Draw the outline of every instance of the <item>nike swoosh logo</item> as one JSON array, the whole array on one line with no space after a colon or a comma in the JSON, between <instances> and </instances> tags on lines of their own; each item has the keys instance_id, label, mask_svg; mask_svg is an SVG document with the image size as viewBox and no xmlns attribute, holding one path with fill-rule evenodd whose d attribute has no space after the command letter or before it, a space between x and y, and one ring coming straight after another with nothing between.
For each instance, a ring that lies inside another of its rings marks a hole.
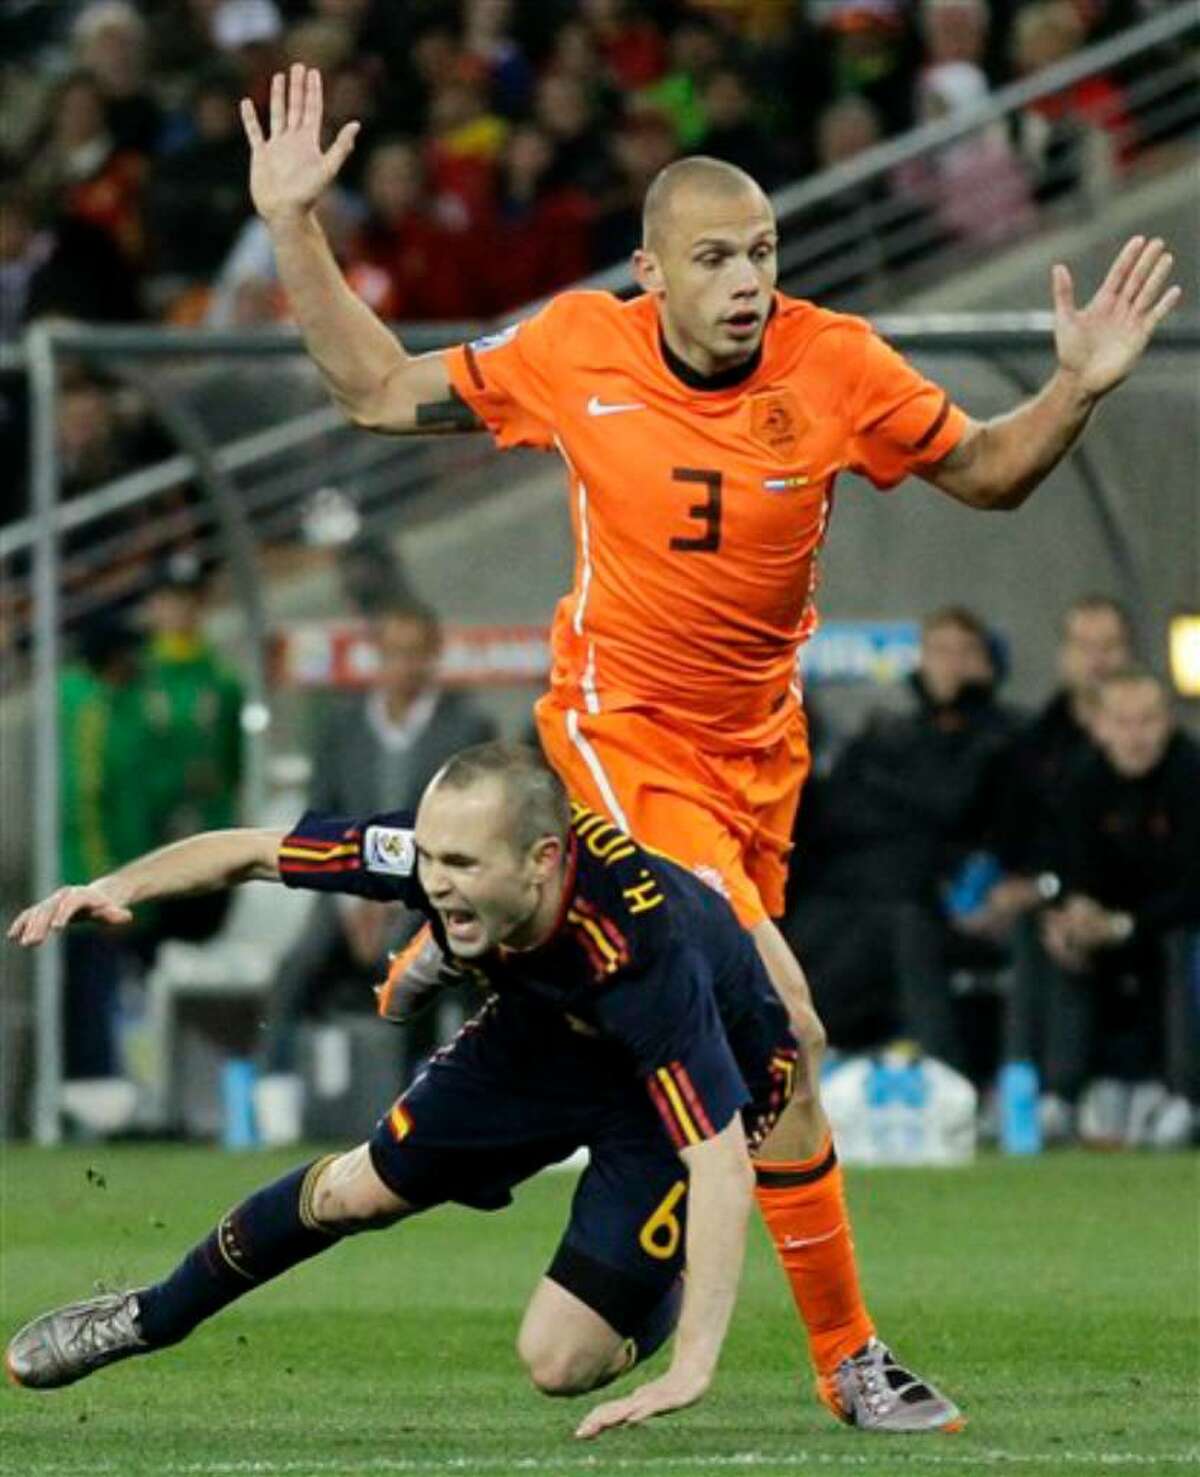
<instances>
[{"instance_id":1,"label":"nike swoosh logo","mask_svg":"<svg viewBox=\"0 0 1200 1477\"><path fill-rule=\"evenodd\" d=\"M840 1222L833 1230L825 1234L813 1237L802 1238L789 1235L784 1238L782 1245L783 1250L797 1250L806 1246L818 1244L833 1239L845 1228Z\"/></svg>"},{"instance_id":2,"label":"nike swoosh logo","mask_svg":"<svg viewBox=\"0 0 1200 1477\"><path fill-rule=\"evenodd\" d=\"M609 403L601 401L598 396L593 395L587 403L587 413L592 416L602 416L637 410L646 408L642 402L618 403Z\"/></svg>"}]
</instances>

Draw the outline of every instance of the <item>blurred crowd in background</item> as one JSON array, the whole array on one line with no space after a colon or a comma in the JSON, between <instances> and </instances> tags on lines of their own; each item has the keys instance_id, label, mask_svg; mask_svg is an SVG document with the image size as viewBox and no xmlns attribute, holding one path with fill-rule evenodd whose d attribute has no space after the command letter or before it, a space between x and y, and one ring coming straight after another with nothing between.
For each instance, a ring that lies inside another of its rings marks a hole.
<instances>
[{"instance_id":1,"label":"blurred crowd in background","mask_svg":"<svg viewBox=\"0 0 1200 1477\"><path fill-rule=\"evenodd\" d=\"M817 754L825 761L801 801L785 931L805 965L832 1045L841 1050L870 1050L897 1036L971 1077L984 1092L1004 1062L1032 1062L1042 1085L1041 1126L1050 1143L1078 1136L1104 1146L1188 1143L1200 1087L1196 1005L1200 989L1200 746L1178 728L1165 682L1139 663L1132 622L1121 604L1102 595L1075 600L1063 614L1058 643L1059 685L1033 715L1010 707L1000 697L1009 659L1003 643L978 612L955 606L932 612L923 621L919 663L902 704L891 704Z\"/></svg>"},{"instance_id":2,"label":"blurred crowd in background","mask_svg":"<svg viewBox=\"0 0 1200 1477\"><path fill-rule=\"evenodd\" d=\"M1191 1141L1200 1091L1200 949L1200 745L1179 729L1165 683L1138 662L1133 628L1124 607L1106 596L1084 596L1064 611L1058 642L1059 684L1036 714L1010 707L1001 696L1009 656L1001 639L974 610L948 606L925 616L916 671L852 727L838 728L833 697L818 686L807 693L817 763L798 817L784 932L804 963L835 1053L875 1052L899 1041L970 1078L988 1107L1004 1063L1032 1063L1041 1082L1040 1123L1048 1143L1080 1140L1106 1147L1172 1147ZM179 559L165 567L137 630L125 622L92 624L80 658L62 673L65 881L84 881L166 839L237 819L239 689L199 636L200 589L195 568ZM440 626L436 614L405 592L402 578L389 597L371 602L369 620L381 660L368 690L324 702L312 737L311 806L350 816L415 806L425 785L451 752L497 733L484 707L439 679ZM319 898L297 931L260 922L253 944L267 959L256 1053L263 1074L299 1072L304 1028L353 1017L369 1023L389 950L401 948L419 920L398 906ZM164 941L209 939L224 923L225 897L150 910L132 935L80 928L68 936L67 1076L102 1077L119 1070L119 991L144 973ZM410 1073L439 1039L436 1013L384 1046ZM456 1000L452 1028L478 1001Z\"/></svg>"},{"instance_id":3,"label":"blurred crowd in background","mask_svg":"<svg viewBox=\"0 0 1200 1477\"><path fill-rule=\"evenodd\" d=\"M1155 10L1155 0L541 0L56 0L23 0L0 18L4 87L0 105L3 309L0 338L13 338L29 318L49 311L90 320L250 326L287 317L265 232L252 220L238 98L249 95L263 111L272 72L297 60L324 72L327 136L353 118L363 125L357 146L321 216L354 288L387 319L471 320L504 313L621 259L639 243L641 198L652 175L679 154L705 152L747 167L768 189L844 161L915 124L973 107L999 84L1036 73ZM1115 164L1137 144L1119 78L1098 76L1027 109L1013 138L1003 128L968 139L928 169L901 174L892 188L935 214L944 233L968 237L1019 231L1040 196L1053 192L1060 125L1071 119L1110 139Z\"/></svg>"},{"instance_id":4,"label":"blurred crowd in background","mask_svg":"<svg viewBox=\"0 0 1200 1477\"><path fill-rule=\"evenodd\" d=\"M0 348L41 317L249 329L289 320L265 226L253 215L238 100L249 95L263 114L272 73L298 59L324 73L327 139L352 118L363 123L355 151L320 209L333 247L354 289L386 319L461 323L501 316L625 258L640 242L640 201L653 174L676 156L703 151L747 168L768 188L811 178L920 123L971 110L1001 85L1043 70L1174 3L1170 0L502 0L19 0L0 9ZM1149 76L1150 58L1055 92L1012 117L809 206L788 228L804 253L796 289L834 307L886 302L898 275L933 270L943 248L977 255L1028 232L1065 192L1112 187L1126 164L1191 126L1200 110L1192 62L1171 80ZM66 500L169 453L143 393L81 361L64 361L58 447ZM0 457L12 471L0 489L0 526L28 512L28 399L24 374L0 365ZM134 518L99 530L100 571L79 538L66 550L83 579L119 579L145 534ZM271 393L285 394L287 375L275 373Z\"/></svg>"},{"instance_id":5,"label":"blurred crowd in background","mask_svg":"<svg viewBox=\"0 0 1200 1477\"><path fill-rule=\"evenodd\" d=\"M238 100L248 95L263 113L272 72L298 60L324 73L327 137L355 118L363 133L321 216L348 280L385 319L465 321L500 316L623 258L639 244L641 198L653 174L678 155L703 151L745 167L769 188L812 176L916 125L974 107L1005 82L1035 74L1163 7L1148 0L320 0L20 0L0 14L0 342L13 342L37 316L245 328L288 320L265 228L252 216ZM1120 606L1100 597L1066 611L1060 642L1061 687L1033 717L1001 700L1008 654L982 614L954 607L927 617L913 681L862 725L840 734L814 694L819 766L801 812L786 932L808 967L833 1046L849 1052L903 1037L987 1087L1005 1060L1037 1064L1047 1135L1131 1144L1187 1140L1197 1099L1195 931L1200 927L1200 749L1174 726L1167 690L1137 663L1130 621ZM200 634L207 564L195 558L188 485L65 535L64 621L84 632L62 674L65 881L81 881L186 831L238 819L241 690ZM989 245L1021 232L1085 164L1115 176L1141 141L1129 73L1094 76L812 215L810 234L887 209L893 222L922 218L917 238ZM386 568L383 598L346 600L375 623L383 659L373 692L330 708L316 741L315 803L355 811L410 803L447 753L492 731L487 716L437 681L438 623ZM395 912L330 906L316 910L276 963L259 1056L266 1072L291 1071L302 1022L373 1002L368 985L407 925ZM155 911L125 940L81 929L68 942L67 1075L87 1079L120 1071L119 996L171 940L206 941L223 928L225 901ZM65 500L174 452L138 389L67 361L59 388L57 439ZM10 375L0 405L0 455L11 469L26 465L24 379ZM0 644L22 650L29 592L15 581L0 591ZM282 370L250 400L220 371L248 431L267 421L262 397L289 393ZM22 476L13 474L0 494L0 524L28 510ZM1089 1116L1078 1109L1097 1080L1109 1091ZM833 304L846 252L831 246Z\"/></svg>"}]
</instances>

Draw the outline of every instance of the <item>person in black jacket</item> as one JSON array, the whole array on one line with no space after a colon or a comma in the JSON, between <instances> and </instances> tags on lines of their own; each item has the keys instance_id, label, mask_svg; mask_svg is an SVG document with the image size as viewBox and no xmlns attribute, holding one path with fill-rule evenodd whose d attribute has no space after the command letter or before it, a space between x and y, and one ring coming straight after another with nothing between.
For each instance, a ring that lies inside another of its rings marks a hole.
<instances>
[{"instance_id":1,"label":"person in black jacket","mask_svg":"<svg viewBox=\"0 0 1200 1477\"><path fill-rule=\"evenodd\" d=\"M380 664L375 683L364 693L339 704L327 714L314 756L313 808L333 813L366 813L393 805L411 806L449 756L460 748L495 738L495 724L468 696L443 686L438 675L442 633L436 613L411 597L399 596L375 612L373 623ZM269 999L260 1057L266 1073L295 1071L300 1023L305 1019L346 1008L370 1011L374 1001L369 987L378 977L388 946L403 942L416 923L395 908L364 900L320 898L302 931L279 966ZM435 1045L433 1018L420 1022L406 1039L411 1065Z\"/></svg>"},{"instance_id":2,"label":"person in black jacket","mask_svg":"<svg viewBox=\"0 0 1200 1477\"><path fill-rule=\"evenodd\" d=\"M1049 964L1038 929L1037 912L1060 895L1062 883L1055 871L1063 822L1063 803L1072 773L1096 751L1090 727L1098 681L1131 663L1133 652L1133 626L1125 608L1108 595L1088 594L1072 602L1063 614L1057 658L1060 685L1042 709L1015 736L998 763L989 786L991 800L986 828L986 844L1001 872L979 908L955 922L961 933L1012 951L1013 977L1004 1012L1004 1053L1007 1059L1040 1062L1045 1028L1044 1018ZM1059 1134L1061 1114L1048 1109L1045 1127L1052 1138Z\"/></svg>"},{"instance_id":3,"label":"person in black jacket","mask_svg":"<svg viewBox=\"0 0 1200 1477\"><path fill-rule=\"evenodd\" d=\"M1192 1114L1182 1107L1196 1092L1197 1043L1190 977L1194 965L1195 931L1200 928L1200 747L1175 728L1165 684L1148 671L1129 667L1106 678L1099 689L1094 730L1099 748L1077 771L1064 803L1060 869L1064 898L1042 918L1042 940L1055 965L1048 1008L1046 1083L1049 1092L1074 1103L1089 1077L1100 1075L1130 1082L1166 1081L1172 1096L1171 1115L1186 1138Z\"/></svg>"},{"instance_id":4,"label":"person in black jacket","mask_svg":"<svg viewBox=\"0 0 1200 1477\"><path fill-rule=\"evenodd\" d=\"M786 932L808 967L818 1008L834 1046L863 1048L896 1033L916 1041L929 1053L953 1064L964 1065L946 967L946 925L939 900L939 885L973 847L985 779L1017 726L1013 714L995 700L995 653L986 627L971 611L948 607L925 618L919 666L911 681L915 703L907 713L875 715L845 749L826 780L814 783L801 810Z\"/></svg>"},{"instance_id":5,"label":"person in black jacket","mask_svg":"<svg viewBox=\"0 0 1200 1477\"><path fill-rule=\"evenodd\" d=\"M995 789L996 805L990 828L990 844L1004 872L987 897L987 918L979 917L982 932L1003 933L1018 917L1045 901L1046 884L1038 885L1039 875L1052 870L1062 823L1062 805L1071 773L1094 751L1091 722L1098 682L1129 665L1133 655L1132 627L1128 613L1117 601L1102 595L1088 595L1071 603L1063 617L1058 657L1060 685L1041 711L1016 735L1001 764Z\"/></svg>"}]
</instances>

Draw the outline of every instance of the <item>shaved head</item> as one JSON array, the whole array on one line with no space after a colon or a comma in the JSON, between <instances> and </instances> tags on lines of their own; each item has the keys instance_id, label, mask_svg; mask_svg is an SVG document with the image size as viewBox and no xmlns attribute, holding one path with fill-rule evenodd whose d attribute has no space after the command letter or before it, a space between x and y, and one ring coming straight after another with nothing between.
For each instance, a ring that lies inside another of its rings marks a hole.
<instances>
[{"instance_id":1,"label":"shaved head","mask_svg":"<svg viewBox=\"0 0 1200 1477\"><path fill-rule=\"evenodd\" d=\"M681 205L705 202L724 204L738 198L755 197L769 213L770 207L764 192L752 176L732 164L707 156L693 156L670 163L658 173L647 190L643 206L643 247L647 250L660 250Z\"/></svg>"},{"instance_id":2,"label":"shaved head","mask_svg":"<svg viewBox=\"0 0 1200 1477\"><path fill-rule=\"evenodd\" d=\"M669 164L652 180L643 205L643 246L633 254L634 275L640 287L655 299L665 345L694 371L706 377L750 360L759 351L767 323L778 273L776 220L769 200L752 176L731 164L704 156L693 156Z\"/></svg>"}]
</instances>

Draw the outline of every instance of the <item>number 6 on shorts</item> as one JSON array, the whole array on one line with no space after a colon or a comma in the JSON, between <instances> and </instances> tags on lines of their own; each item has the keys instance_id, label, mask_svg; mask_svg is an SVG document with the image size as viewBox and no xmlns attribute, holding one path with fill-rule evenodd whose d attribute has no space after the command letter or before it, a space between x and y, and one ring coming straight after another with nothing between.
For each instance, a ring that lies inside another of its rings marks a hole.
<instances>
[{"instance_id":1,"label":"number 6 on shorts","mask_svg":"<svg viewBox=\"0 0 1200 1477\"><path fill-rule=\"evenodd\" d=\"M675 1212L687 1189L687 1180L678 1180L669 1190L655 1209L643 1224L639 1234L639 1243L644 1251L653 1258L664 1260L672 1258L677 1251L682 1233L682 1224Z\"/></svg>"}]
</instances>

